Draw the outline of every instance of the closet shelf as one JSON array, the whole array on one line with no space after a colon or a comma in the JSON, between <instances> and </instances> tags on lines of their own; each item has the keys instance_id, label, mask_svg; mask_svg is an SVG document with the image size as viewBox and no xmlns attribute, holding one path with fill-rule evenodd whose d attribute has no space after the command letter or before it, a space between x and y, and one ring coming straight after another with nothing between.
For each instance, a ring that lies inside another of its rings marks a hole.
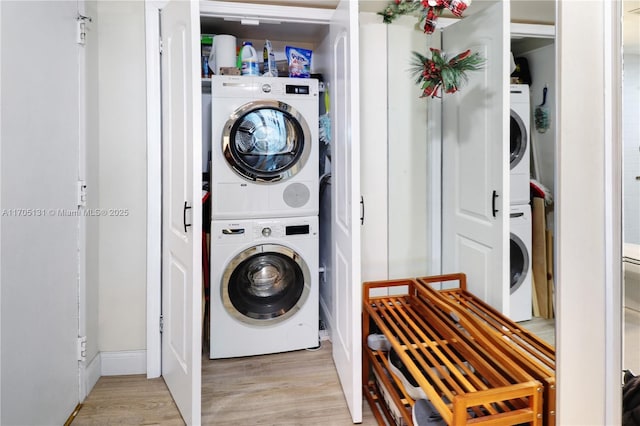
<instances>
[{"instance_id":1,"label":"closet shelf","mask_svg":"<svg viewBox=\"0 0 640 426\"><path fill-rule=\"evenodd\" d=\"M466 291L466 278L463 273L450 275L364 283L363 332L363 375L364 393L379 424L412 425L411 408L415 402L409 395L401 380L392 372L388 353L370 349L367 345L367 338L371 330L383 333L406 371L413 377L426 397L448 425L476 424L505 425L525 423L537 425L555 425L555 355L552 347ZM436 291L431 285L455 280L460 285L458 289ZM376 289L386 289L395 296L372 296ZM398 295L399 290L407 293Z\"/></svg>"}]
</instances>

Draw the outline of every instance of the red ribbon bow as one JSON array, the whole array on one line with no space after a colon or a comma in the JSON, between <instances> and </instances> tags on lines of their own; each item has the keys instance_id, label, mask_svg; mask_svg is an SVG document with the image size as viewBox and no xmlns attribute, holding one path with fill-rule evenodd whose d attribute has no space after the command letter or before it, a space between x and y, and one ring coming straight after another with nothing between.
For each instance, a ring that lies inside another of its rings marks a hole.
<instances>
[{"instance_id":1,"label":"red ribbon bow","mask_svg":"<svg viewBox=\"0 0 640 426\"><path fill-rule=\"evenodd\" d=\"M431 35L435 30L438 16L442 13L442 10L446 8L450 10L456 17L460 17L464 11L468 6L469 1L465 2L464 0L422 0L421 3L423 7L427 9L425 17L424 32ZM400 0L396 0L397 4Z\"/></svg>"}]
</instances>

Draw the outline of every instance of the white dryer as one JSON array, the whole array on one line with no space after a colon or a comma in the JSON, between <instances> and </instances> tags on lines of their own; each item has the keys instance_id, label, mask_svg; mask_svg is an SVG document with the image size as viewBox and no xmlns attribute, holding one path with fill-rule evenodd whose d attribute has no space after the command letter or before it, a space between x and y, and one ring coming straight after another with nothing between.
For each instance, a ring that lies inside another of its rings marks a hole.
<instances>
[{"instance_id":1,"label":"white dryer","mask_svg":"<svg viewBox=\"0 0 640 426\"><path fill-rule=\"evenodd\" d=\"M304 216L318 215L319 204L318 144L319 120L318 81L314 79L235 76L213 76L211 84L212 96L212 219L227 219Z\"/></svg>"},{"instance_id":2,"label":"white dryer","mask_svg":"<svg viewBox=\"0 0 640 426\"><path fill-rule=\"evenodd\" d=\"M510 204L524 204L530 202L530 108L529 86L525 84L514 84L510 86L510 168L511 172L510 189Z\"/></svg>"},{"instance_id":3,"label":"white dryer","mask_svg":"<svg viewBox=\"0 0 640 426\"><path fill-rule=\"evenodd\" d=\"M318 345L319 331L318 257L319 253L318 216L301 218L255 219L212 221L211 233L210 336L210 358L214 359L274 353L314 347Z\"/></svg>"},{"instance_id":4,"label":"white dryer","mask_svg":"<svg viewBox=\"0 0 640 426\"><path fill-rule=\"evenodd\" d=\"M532 315L532 224L531 208L529 204L523 204L521 205L511 205L510 214L510 318L515 321L522 321L531 319Z\"/></svg>"}]
</instances>

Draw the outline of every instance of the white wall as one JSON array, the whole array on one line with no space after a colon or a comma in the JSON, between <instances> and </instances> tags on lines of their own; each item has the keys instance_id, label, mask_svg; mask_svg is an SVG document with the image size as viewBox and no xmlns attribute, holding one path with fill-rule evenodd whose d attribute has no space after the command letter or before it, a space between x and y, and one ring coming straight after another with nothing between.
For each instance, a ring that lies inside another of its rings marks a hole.
<instances>
[{"instance_id":1,"label":"white wall","mask_svg":"<svg viewBox=\"0 0 640 426\"><path fill-rule=\"evenodd\" d=\"M624 230L623 237L625 242L640 245L640 181L635 178L640 175L640 55L624 54L624 68L623 95L624 99L623 116L623 139L624 143L623 162L623 183L624 197L623 201L624 213Z\"/></svg>"},{"instance_id":2,"label":"white wall","mask_svg":"<svg viewBox=\"0 0 640 426\"><path fill-rule=\"evenodd\" d=\"M537 168L539 174L537 178L554 196L555 170L556 132L555 113L556 88L555 79L555 46L552 44L518 55L527 58L532 78L532 83L530 87L531 101L531 137L532 155L536 155L531 161L538 161ZM550 124L549 129L542 134L536 130L533 115L535 108L542 103L544 85L548 87L547 97L545 105L549 110ZM547 228L553 229L553 215L549 214L547 220Z\"/></svg>"},{"instance_id":3,"label":"white wall","mask_svg":"<svg viewBox=\"0 0 640 426\"><path fill-rule=\"evenodd\" d=\"M365 201L365 219L362 231L362 272L364 281L389 279L428 275L431 260L428 240L429 212L427 204L429 181L429 167L427 151L427 104L432 101L421 97L421 91L410 71L413 51L427 52L426 37L416 26L416 17L401 17L392 24L382 24L380 16L372 13L360 13L360 23L361 101L361 191Z\"/></svg>"},{"instance_id":4,"label":"white wall","mask_svg":"<svg viewBox=\"0 0 640 426\"><path fill-rule=\"evenodd\" d=\"M367 281L388 279L388 211L387 207L388 191L388 160L387 156L388 122L387 114L388 102L387 77L387 24L382 23L380 17L372 13L360 13L360 84L362 89L360 93L361 153L361 191L365 204L365 219L361 234L362 280Z\"/></svg>"},{"instance_id":5,"label":"white wall","mask_svg":"<svg viewBox=\"0 0 640 426\"><path fill-rule=\"evenodd\" d=\"M141 350L146 349L146 130L144 1L100 1L98 5L99 26L99 69L96 77L99 82L99 204L101 208L127 209L128 217L101 217L99 225L99 350L103 352Z\"/></svg>"},{"instance_id":6,"label":"white wall","mask_svg":"<svg viewBox=\"0 0 640 426\"><path fill-rule=\"evenodd\" d=\"M429 243L427 227L430 223L427 202L429 183L429 164L427 153L427 105L435 100L421 97L422 91L415 82L415 78L409 71L413 58L413 50L427 55L427 36L416 25L416 18L412 16L403 16L387 27L388 50L387 55L388 78L387 82L388 98L388 119L389 124L387 149L389 174L388 179L388 187L389 279L429 275Z\"/></svg>"}]
</instances>

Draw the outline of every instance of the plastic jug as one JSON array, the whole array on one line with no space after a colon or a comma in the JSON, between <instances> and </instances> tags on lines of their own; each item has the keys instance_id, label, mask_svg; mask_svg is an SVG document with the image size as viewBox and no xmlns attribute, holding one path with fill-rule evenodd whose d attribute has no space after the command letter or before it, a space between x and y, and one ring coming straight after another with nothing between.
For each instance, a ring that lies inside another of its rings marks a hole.
<instances>
[{"instance_id":1,"label":"plastic jug","mask_svg":"<svg viewBox=\"0 0 640 426\"><path fill-rule=\"evenodd\" d=\"M255 76L259 76L259 71L258 58L257 53L251 42L244 42L241 50L239 55L241 64L241 75Z\"/></svg>"}]
</instances>

